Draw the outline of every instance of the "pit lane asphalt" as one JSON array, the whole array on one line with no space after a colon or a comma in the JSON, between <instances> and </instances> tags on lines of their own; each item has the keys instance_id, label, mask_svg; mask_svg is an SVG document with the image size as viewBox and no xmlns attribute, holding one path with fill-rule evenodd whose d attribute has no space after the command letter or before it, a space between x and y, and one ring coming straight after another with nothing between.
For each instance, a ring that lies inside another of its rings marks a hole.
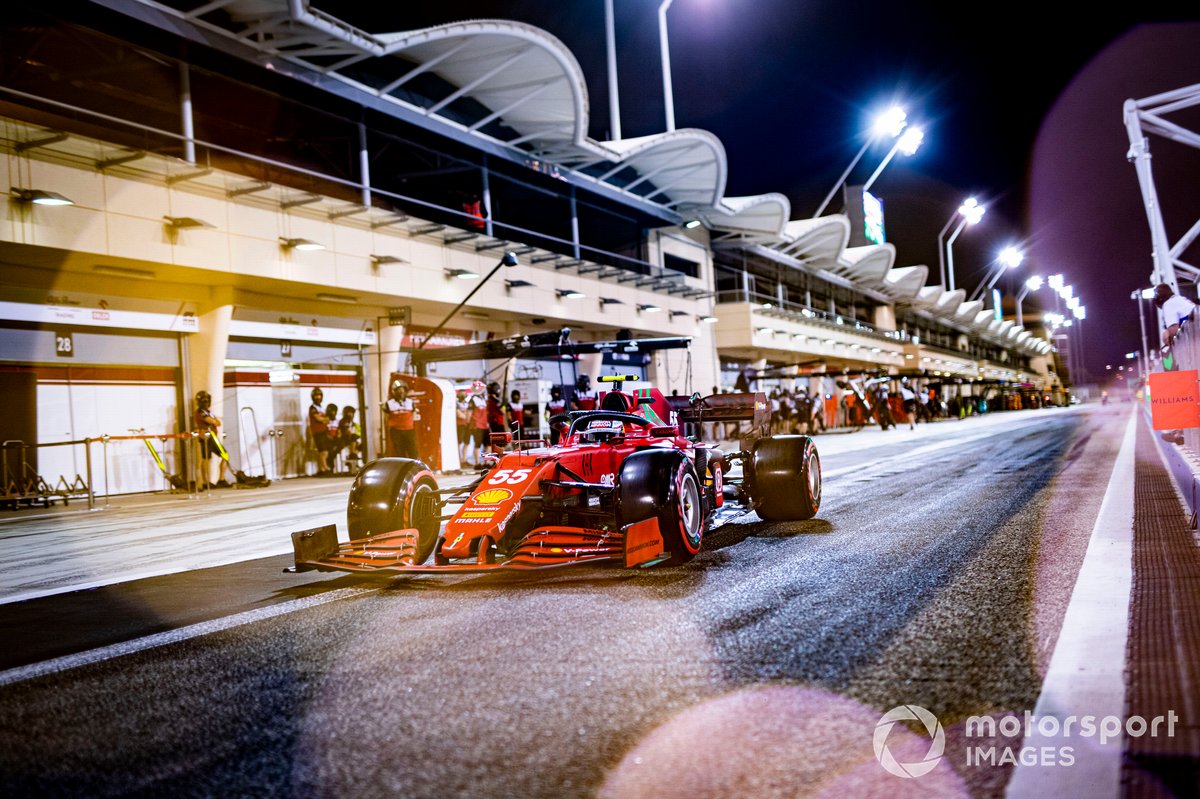
<instances>
[{"instance_id":1,"label":"pit lane asphalt","mask_svg":"<svg viewBox=\"0 0 1200 799\"><path fill-rule=\"evenodd\" d=\"M883 776L871 752L871 735L882 711L906 702L928 708L948 725L948 752L963 739L957 721L971 714L1034 708L1043 665L1108 478L1128 409L1109 407L1023 418L945 444L901 442L824 457L825 495L819 518L802 523L764 524L752 515L708 535L702 555L684 567L638 572L610 569L574 570L549 577L497 576L390 580L347 598L251 624L0 687L0 784L6 795L593 796L792 796L810 790L862 796ZM204 578L232 610L260 575L259 594L308 595L361 582L338 576L287 578L278 573L286 558L269 558L207 572ZM959 756L920 783L922 793L991 795L1002 789L1007 772L963 768ZM154 630L156 593L131 587L112 615L135 615Z\"/></svg>"}]
</instances>

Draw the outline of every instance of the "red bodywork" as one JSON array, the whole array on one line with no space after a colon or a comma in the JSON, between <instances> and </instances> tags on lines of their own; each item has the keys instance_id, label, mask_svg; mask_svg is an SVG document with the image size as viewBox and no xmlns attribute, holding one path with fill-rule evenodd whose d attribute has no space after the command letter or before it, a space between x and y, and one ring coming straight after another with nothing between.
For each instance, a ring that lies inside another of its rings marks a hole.
<instances>
[{"instance_id":1,"label":"red bodywork","mask_svg":"<svg viewBox=\"0 0 1200 799\"><path fill-rule=\"evenodd\" d=\"M749 420L761 427L769 412L764 394L718 395L693 403L685 398L666 399L656 388L633 393L609 392L624 399L610 402L601 394L600 411L584 413L575 421L575 429L555 448L540 442L513 442L517 449L502 454L496 463L474 483L456 492L443 489L444 503L462 502L442 528L433 563L413 564L419 532L416 528L395 530L339 545L333 526L293 534L297 568L365 572L480 572L501 569L537 569L600 561L622 562L627 567L651 565L666 559L662 532L655 517L623 525L616 509L616 486L623 462L633 453L649 448L675 449L694 463L697 444L682 434L689 422ZM573 518L586 520L572 524L545 524L531 528L493 560L494 545L505 539L507 528L528 503L565 507ZM709 517L723 503L723 463L720 459L709 462L697 478L713 498L707 507ZM604 414L604 408L619 410L647 420L645 425L589 417Z\"/></svg>"}]
</instances>

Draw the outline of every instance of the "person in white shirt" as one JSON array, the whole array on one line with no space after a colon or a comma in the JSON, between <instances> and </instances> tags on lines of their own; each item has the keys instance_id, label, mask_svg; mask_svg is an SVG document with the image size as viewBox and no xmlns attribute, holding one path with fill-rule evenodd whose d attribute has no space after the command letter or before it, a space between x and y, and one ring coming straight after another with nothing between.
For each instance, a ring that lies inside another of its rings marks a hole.
<instances>
[{"instance_id":1,"label":"person in white shirt","mask_svg":"<svg viewBox=\"0 0 1200 799\"><path fill-rule=\"evenodd\" d=\"M1163 346L1169 347L1178 333L1181 324L1190 318L1196 307L1195 303L1179 295L1175 294L1168 284L1163 283L1156 286L1153 302L1161 310L1164 328L1163 339Z\"/></svg>"},{"instance_id":2,"label":"person in white shirt","mask_svg":"<svg viewBox=\"0 0 1200 799\"><path fill-rule=\"evenodd\" d=\"M1174 370L1179 368L1177 360L1173 357L1172 346L1182 324L1190 319L1196 307L1195 303L1175 293L1167 283L1156 285L1153 302L1161 311L1164 328L1162 339L1163 344L1161 352L1164 369ZM1160 435L1163 440L1180 445L1184 444L1183 430L1167 430Z\"/></svg>"},{"instance_id":3,"label":"person in white shirt","mask_svg":"<svg viewBox=\"0 0 1200 799\"><path fill-rule=\"evenodd\" d=\"M916 394L910 385L909 379L906 377L901 379L900 390L904 410L910 425L910 429L915 429L916 413Z\"/></svg>"}]
</instances>

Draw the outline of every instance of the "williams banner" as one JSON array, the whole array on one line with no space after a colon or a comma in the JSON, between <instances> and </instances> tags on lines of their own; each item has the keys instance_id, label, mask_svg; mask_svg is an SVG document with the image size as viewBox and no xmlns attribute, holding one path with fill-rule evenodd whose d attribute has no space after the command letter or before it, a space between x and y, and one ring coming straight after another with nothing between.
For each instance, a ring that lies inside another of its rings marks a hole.
<instances>
[{"instance_id":1,"label":"williams banner","mask_svg":"<svg viewBox=\"0 0 1200 799\"><path fill-rule=\"evenodd\" d=\"M1149 375L1149 383L1152 417L1153 430L1172 430L1200 427L1200 389L1197 370L1155 372Z\"/></svg>"}]
</instances>

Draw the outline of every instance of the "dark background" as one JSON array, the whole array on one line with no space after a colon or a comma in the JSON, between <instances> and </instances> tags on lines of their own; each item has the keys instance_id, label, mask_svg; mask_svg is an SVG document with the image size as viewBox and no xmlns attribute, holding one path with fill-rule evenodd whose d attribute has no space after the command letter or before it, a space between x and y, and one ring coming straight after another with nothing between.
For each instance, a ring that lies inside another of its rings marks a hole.
<instances>
[{"instance_id":1,"label":"dark background","mask_svg":"<svg viewBox=\"0 0 1200 799\"><path fill-rule=\"evenodd\" d=\"M888 238L897 246L897 265L927 264L938 282L937 235L964 197L976 194L990 209L980 225L964 231L954 248L957 284L969 288L982 278L1000 248L1012 242L1024 246L1027 262L1000 286L1011 297L1027 274L1063 272L1089 310L1081 333L1090 377L1097 378L1141 345L1134 289L1147 285L1152 267L1148 227L1122 121L1122 102L1200 83L1200 7L1193 3L1086 4L1024 1L987 6L924 2L894 3L797 2L789 0L675 0L668 13L676 126L706 129L720 137L728 153L728 196L780 192L790 197L793 219L810 216L864 141L862 135L874 111L895 100L905 103L911 122L926 127L925 145L911 160L898 155L873 188L886 204ZM559 37L578 59L588 82L592 137L607 139L609 120L602 0L516 0L430 4L327 4L324 8L373 32L397 31L474 18L502 18L531 23ZM622 135L627 138L664 131L656 0L615 0ZM1176 241L1200 215L1200 151L1154 138L1150 142L1170 240ZM865 157L850 181L863 182L887 151L882 142ZM1171 117L1188 126L1200 125L1200 114ZM1026 299L1027 319L1036 302L1046 289ZM1183 259L1197 263L1194 246Z\"/></svg>"}]
</instances>

